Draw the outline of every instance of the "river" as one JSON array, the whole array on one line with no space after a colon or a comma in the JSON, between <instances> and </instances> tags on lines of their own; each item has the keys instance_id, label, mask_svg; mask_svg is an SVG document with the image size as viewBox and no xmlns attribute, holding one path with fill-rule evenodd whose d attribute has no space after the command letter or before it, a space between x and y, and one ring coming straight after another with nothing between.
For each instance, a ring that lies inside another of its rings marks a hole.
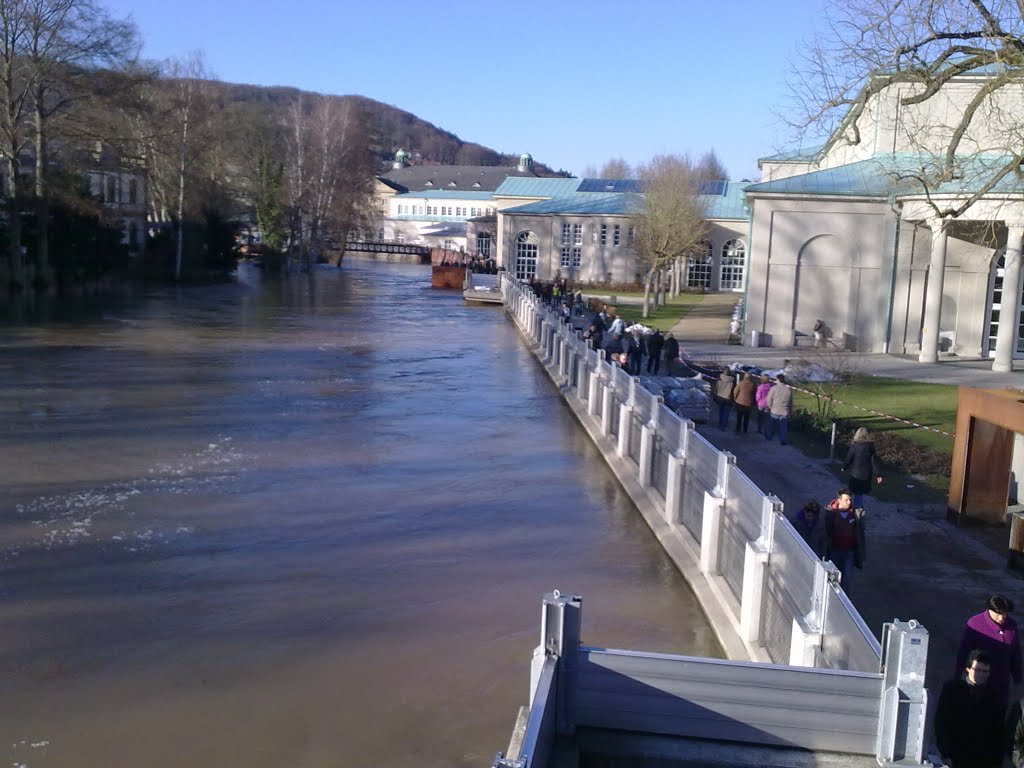
<instances>
[{"instance_id":1,"label":"river","mask_svg":"<svg viewBox=\"0 0 1024 768\"><path fill-rule=\"evenodd\" d=\"M306 767L486 766L507 742L518 706L527 701L530 652L538 641L541 595L554 588L584 596L583 638L590 645L721 656L697 601L499 308L466 306L458 294L430 289L428 267L353 261L310 277L271 281L245 266L234 284L174 289L5 314L0 329L0 439L4 464L0 540L0 748L9 750L8 765L34 768Z\"/></svg>"}]
</instances>

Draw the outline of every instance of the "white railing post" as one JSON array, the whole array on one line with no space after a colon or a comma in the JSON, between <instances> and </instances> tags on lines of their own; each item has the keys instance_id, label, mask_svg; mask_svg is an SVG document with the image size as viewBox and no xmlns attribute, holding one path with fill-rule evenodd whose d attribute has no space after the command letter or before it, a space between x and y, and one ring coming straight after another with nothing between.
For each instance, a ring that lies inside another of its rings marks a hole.
<instances>
[{"instance_id":1,"label":"white railing post","mask_svg":"<svg viewBox=\"0 0 1024 768\"><path fill-rule=\"evenodd\" d=\"M619 421L617 453L620 458L624 458L628 456L629 443L631 432L631 422L633 410L633 405L624 403L620 405L618 417ZM632 399L632 394L629 398Z\"/></svg>"},{"instance_id":2,"label":"white railing post","mask_svg":"<svg viewBox=\"0 0 1024 768\"><path fill-rule=\"evenodd\" d=\"M721 520L724 509L724 498L705 492L703 505L700 565L701 571L707 576L719 575L719 539L721 528Z\"/></svg>"},{"instance_id":3,"label":"white railing post","mask_svg":"<svg viewBox=\"0 0 1024 768\"><path fill-rule=\"evenodd\" d=\"M763 628L762 610L765 585L769 567L776 512L782 509L782 502L775 496L764 496L762 500L760 514L761 522L759 539L746 544L740 608L740 625L742 638L747 642L754 643L760 642Z\"/></svg>"},{"instance_id":4,"label":"white railing post","mask_svg":"<svg viewBox=\"0 0 1024 768\"><path fill-rule=\"evenodd\" d=\"M602 389L602 380L600 362L600 355L598 358L598 364L591 372L589 383L588 411L592 416L597 416L602 407L603 398L601 397Z\"/></svg>"},{"instance_id":5,"label":"white railing post","mask_svg":"<svg viewBox=\"0 0 1024 768\"><path fill-rule=\"evenodd\" d=\"M613 405L616 401L615 394L614 375L607 378L604 382L602 404L602 434L605 436L611 436L611 427L613 415ZM618 418L618 414L616 411L613 418ZM614 373L614 368L611 372Z\"/></svg>"},{"instance_id":6,"label":"white railing post","mask_svg":"<svg viewBox=\"0 0 1024 768\"><path fill-rule=\"evenodd\" d=\"M829 561L816 561L815 568L814 591L812 597L812 609L806 616L793 618L792 634L789 665L814 667L817 663L817 656L823 641L828 596L832 582L839 582L839 572L835 565Z\"/></svg>"}]
</instances>

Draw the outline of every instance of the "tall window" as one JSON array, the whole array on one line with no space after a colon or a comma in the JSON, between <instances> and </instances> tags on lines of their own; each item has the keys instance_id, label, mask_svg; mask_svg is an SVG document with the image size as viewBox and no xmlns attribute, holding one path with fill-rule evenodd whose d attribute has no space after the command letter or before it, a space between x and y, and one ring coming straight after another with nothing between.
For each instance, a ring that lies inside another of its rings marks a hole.
<instances>
[{"instance_id":1,"label":"tall window","mask_svg":"<svg viewBox=\"0 0 1024 768\"><path fill-rule=\"evenodd\" d=\"M627 232L627 240L631 245L635 238L635 229L633 226L629 226Z\"/></svg>"},{"instance_id":2,"label":"tall window","mask_svg":"<svg viewBox=\"0 0 1024 768\"><path fill-rule=\"evenodd\" d=\"M446 250L455 250L454 240L450 239L445 239L443 248Z\"/></svg>"},{"instance_id":3,"label":"tall window","mask_svg":"<svg viewBox=\"0 0 1024 768\"><path fill-rule=\"evenodd\" d=\"M561 229L561 244L563 247L571 245L572 241L572 225L568 223L563 223ZM568 266L566 263L564 266Z\"/></svg>"},{"instance_id":4,"label":"tall window","mask_svg":"<svg viewBox=\"0 0 1024 768\"><path fill-rule=\"evenodd\" d=\"M582 247L572 247L572 267L580 267L582 263Z\"/></svg>"},{"instance_id":5,"label":"tall window","mask_svg":"<svg viewBox=\"0 0 1024 768\"><path fill-rule=\"evenodd\" d=\"M713 247L710 241L702 241L688 258L687 287L710 289L711 280Z\"/></svg>"},{"instance_id":6,"label":"tall window","mask_svg":"<svg viewBox=\"0 0 1024 768\"><path fill-rule=\"evenodd\" d=\"M517 279L526 279L536 276L536 271L539 240L533 232L523 232L516 237L516 253L515 274Z\"/></svg>"},{"instance_id":7,"label":"tall window","mask_svg":"<svg viewBox=\"0 0 1024 768\"><path fill-rule=\"evenodd\" d=\"M599 241L601 246L607 246L607 224L600 224L600 239Z\"/></svg>"},{"instance_id":8,"label":"tall window","mask_svg":"<svg viewBox=\"0 0 1024 768\"><path fill-rule=\"evenodd\" d=\"M563 268L569 268L571 264L572 254L572 248L564 245L561 249L561 255L560 266Z\"/></svg>"},{"instance_id":9,"label":"tall window","mask_svg":"<svg viewBox=\"0 0 1024 768\"><path fill-rule=\"evenodd\" d=\"M482 232L477 235L477 250L480 257L485 258L490 258L492 249L492 239L489 232Z\"/></svg>"},{"instance_id":10,"label":"tall window","mask_svg":"<svg viewBox=\"0 0 1024 768\"><path fill-rule=\"evenodd\" d=\"M574 246L582 246L583 242L582 224L573 224L573 237L572 241Z\"/></svg>"},{"instance_id":11,"label":"tall window","mask_svg":"<svg viewBox=\"0 0 1024 768\"><path fill-rule=\"evenodd\" d=\"M620 247L621 235L621 229L619 224L615 224L613 228L613 247Z\"/></svg>"},{"instance_id":12,"label":"tall window","mask_svg":"<svg viewBox=\"0 0 1024 768\"><path fill-rule=\"evenodd\" d=\"M740 239L732 239L725 243L722 250L721 275L720 289L736 291L743 289L745 266L745 245Z\"/></svg>"}]
</instances>

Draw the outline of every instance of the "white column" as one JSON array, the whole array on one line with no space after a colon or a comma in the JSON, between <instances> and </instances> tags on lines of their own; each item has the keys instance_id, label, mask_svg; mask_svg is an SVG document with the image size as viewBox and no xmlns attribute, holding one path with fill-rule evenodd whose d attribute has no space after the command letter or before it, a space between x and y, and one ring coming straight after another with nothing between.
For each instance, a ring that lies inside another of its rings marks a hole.
<instances>
[{"instance_id":1,"label":"white column","mask_svg":"<svg viewBox=\"0 0 1024 768\"><path fill-rule=\"evenodd\" d=\"M1024 244L1024 225L1011 223L1008 227L1008 235L1001 295L1000 321L998 328L995 353L992 370L996 372L1012 372L1013 355L1015 350L1017 330L1019 321L1021 292L1021 261Z\"/></svg>"},{"instance_id":2,"label":"white column","mask_svg":"<svg viewBox=\"0 0 1024 768\"><path fill-rule=\"evenodd\" d=\"M652 482L652 474L654 455L654 441L656 430L653 424L641 425L641 443L639 457L639 470L638 479L641 487L646 488L650 487Z\"/></svg>"},{"instance_id":3,"label":"white column","mask_svg":"<svg viewBox=\"0 0 1024 768\"><path fill-rule=\"evenodd\" d=\"M626 458L629 454L629 444L631 433L631 425L633 410L632 405L621 404L619 411L619 427L617 453L620 458Z\"/></svg>"},{"instance_id":4,"label":"white column","mask_svg":"<svg viewBox=\"0 0 1024 768\"><path fill-rule=\"evenodd\" d=\"M949 219L930 219L928 223L931 229L932 237L931 254L922 331L922 338L919 362L933 363L938 361L938 346L943 294Z\"/></svg>"}]
</instances>

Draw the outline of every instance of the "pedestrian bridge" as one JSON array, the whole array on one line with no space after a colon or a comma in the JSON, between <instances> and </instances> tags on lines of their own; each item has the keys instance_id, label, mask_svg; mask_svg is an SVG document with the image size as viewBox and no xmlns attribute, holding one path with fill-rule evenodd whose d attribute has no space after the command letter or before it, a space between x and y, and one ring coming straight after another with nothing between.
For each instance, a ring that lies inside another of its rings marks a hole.
<instances>
[{"instance_id":1,"label":"pedestrian bridge","mask_svg":"<svg viewBox=\"0 0 1024 768\"><path fill-rule=\"evenodd\" d=\"M785 518L782 501L761 491L736 464L735 457L715 447L617 365L610 363L524 285L505 276L502 285L508 312L660 542L692 587L729 659L725 661L580 646L581 599L552 594L545 598L540 642L532 663L530 704L506 753L494 761L495 768L519 768L590 764L579 756L608 753L592 747L610 732L619 747L634 738L660 738L661 751L678 751L681 744L724 744L866 758L877 764L922 760L927 693L923 686L928 640L926 629L911 621L886 624L880 643L843 592L835 565L818 559ZM645 763L598 760L594 766L641 765ZM651 755L652 743L645 741L641 751ZM663 765L688 764L681 758Z\"/></svg>"}]
</instances>

